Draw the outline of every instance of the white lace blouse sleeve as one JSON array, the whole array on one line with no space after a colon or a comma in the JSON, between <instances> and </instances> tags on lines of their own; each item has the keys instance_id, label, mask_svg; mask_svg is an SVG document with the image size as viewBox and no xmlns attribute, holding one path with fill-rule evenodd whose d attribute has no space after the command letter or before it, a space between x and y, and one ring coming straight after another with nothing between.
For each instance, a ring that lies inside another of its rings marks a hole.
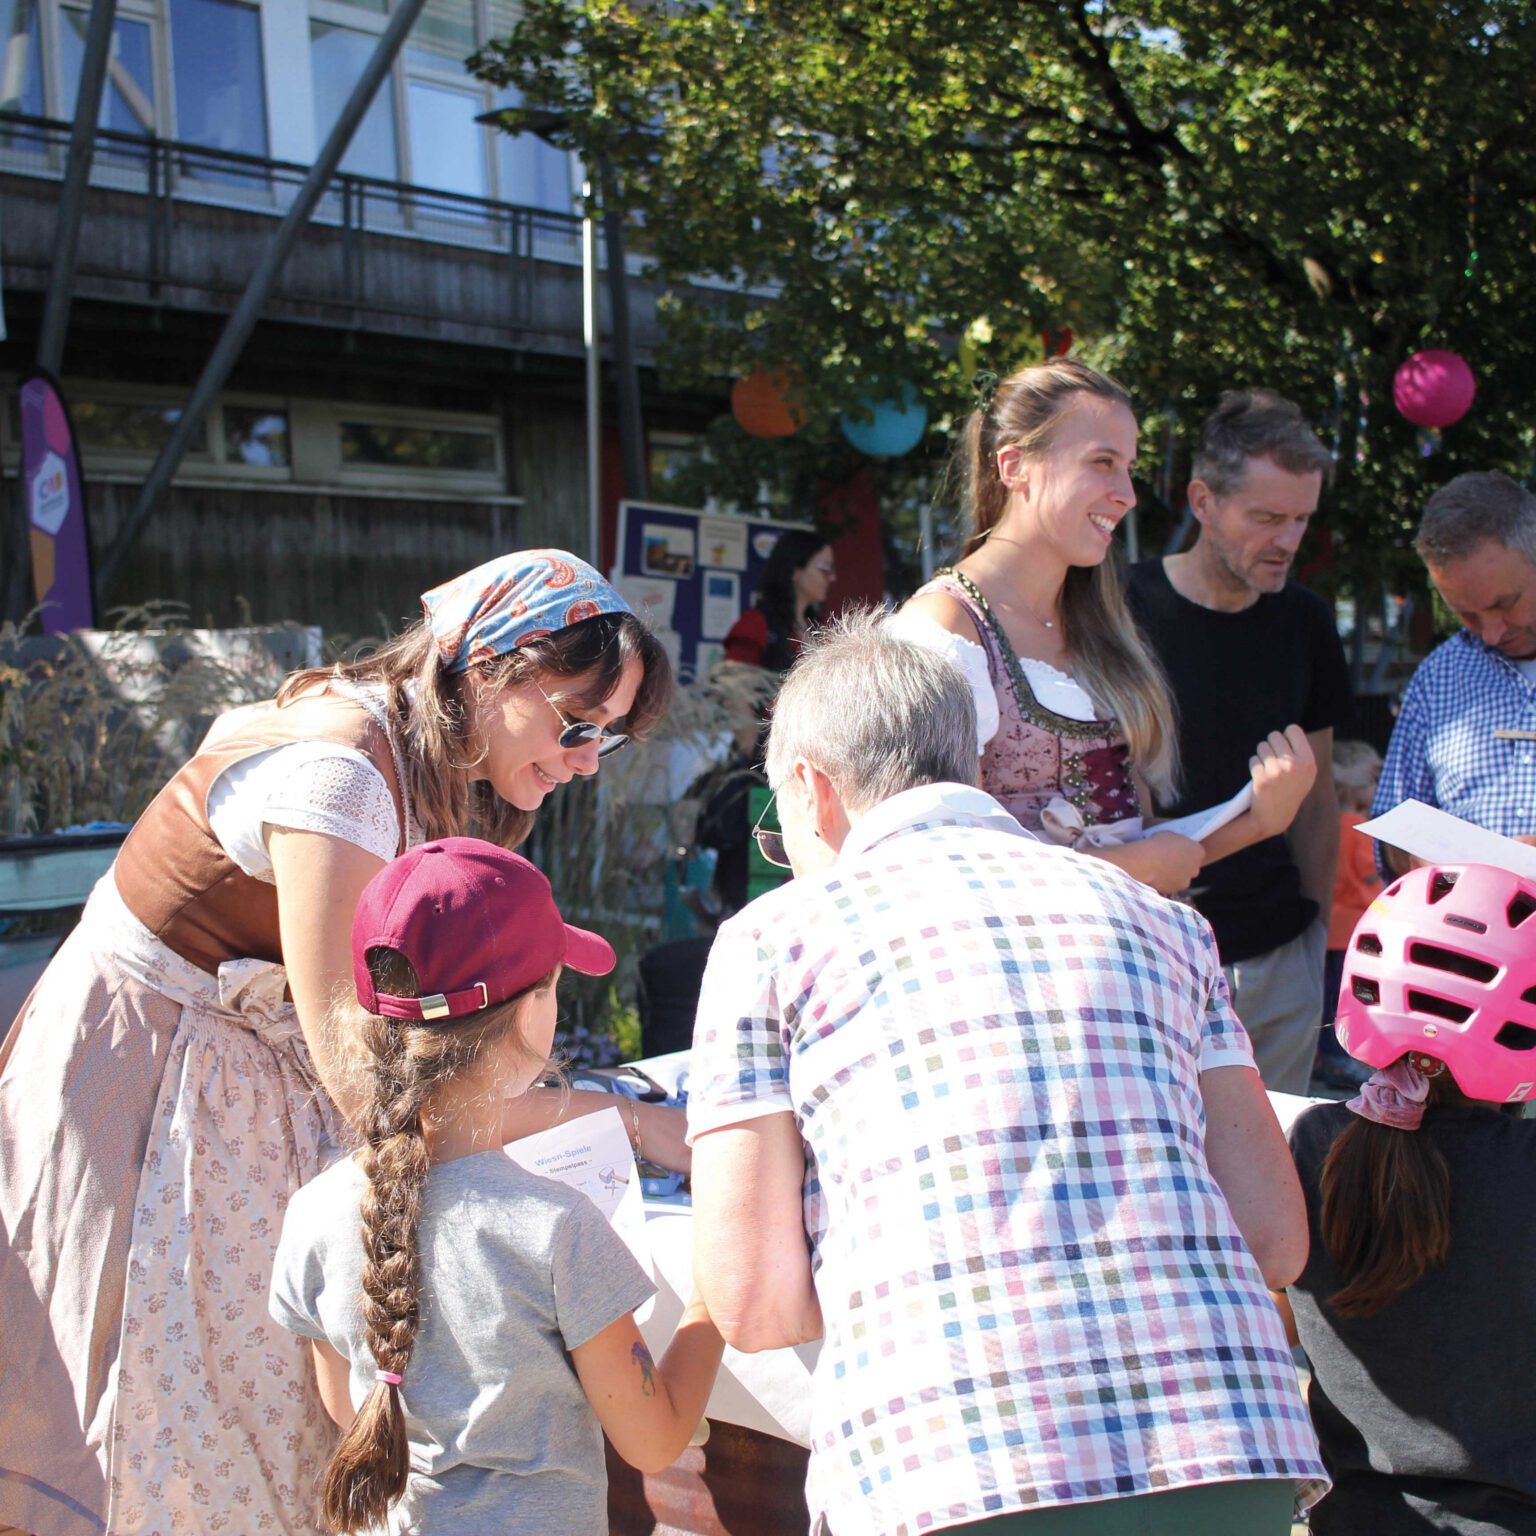
<instances>
[{"instance_id":1,"label":"white lace blouse sleeve","mask_svg":"<svg viewBox=\"0 0 1536 1536\"><path fill-rule=\"evenodd\" d=\"M229 857L246 873L271 883L273 874L263 829L270 826L317 832L349 842L386 861L394 857L399 844L399 819L391 792L381 773L365 755L327 741L306 741L282 746L248 757L219 775L210 792L208 807L213 832Z\"/></svg>"},{"instance_id":2,"label":"white lace blouse sleeve","mask_svg":"<svg viewBox=\"0 0 1536 1536\"><path fill-rule=\"evenodd\" d=\"M991 680L985 652L979 644L951 632L925 614L902 609L890 621L890 631L907 640L943 655L959 669L971 687L976 707L978 730L978 755L998 732L1000 718L996 695Z\"/></svg>"}]
</instances>

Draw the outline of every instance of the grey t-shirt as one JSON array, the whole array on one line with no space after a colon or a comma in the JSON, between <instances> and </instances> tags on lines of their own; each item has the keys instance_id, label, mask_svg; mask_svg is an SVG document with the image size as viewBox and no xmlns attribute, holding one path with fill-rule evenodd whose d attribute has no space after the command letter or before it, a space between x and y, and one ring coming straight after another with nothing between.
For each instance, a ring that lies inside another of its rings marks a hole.
<instances>
[{"instance_id":1,"label":"grey t-shirt","mask_svg":"<svg viewBox=\"0 0 1536 1536\"><path fill-rule=\"evenodd\" d=\"M579 1191L523 1170L497 1150L436 1165L426 1179L419 1233L423 1298L417 1339L401 1390L408 1423L413 1469L410 1488L391 1518L391 1528L469 1536L516 1531L521 1536L596 1536L607 1531L606 1476L601 1432L568 1353L647 1300L655 1288L596 1207ZM280 1239L269 1304L273 1318L301 1336L329 1341L351 1364L351 1395L357 1405L372 1388L375 1366L362 1321L360 1203L367 1181L355 1160L347 1157L293 1195Z\"/></svg>"}]
</instances>

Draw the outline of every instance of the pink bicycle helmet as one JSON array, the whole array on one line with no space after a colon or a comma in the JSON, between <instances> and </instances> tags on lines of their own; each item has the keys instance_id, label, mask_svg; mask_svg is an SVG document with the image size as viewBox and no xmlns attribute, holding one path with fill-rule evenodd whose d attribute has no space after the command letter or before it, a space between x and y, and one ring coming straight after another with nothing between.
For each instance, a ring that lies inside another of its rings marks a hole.
<instances>
[{"instance_id":1,"label":"pink bicycle helmet","mask_svg":"<svg viewBox=\"0 0 1536 1536\"><path fill-rule=\"evenodd\" d=\"M1536 1093L1536 882L1485 864L1421 866L1390 885L1368 908L1355 928L1346 957L1335 1028L1340 1043L1351 1055L1374 1068L1386 1067L1410 1051L1440 1060L1467 1097L1489 1101L1520 1102Z\"/></svg>"}]
</instances>

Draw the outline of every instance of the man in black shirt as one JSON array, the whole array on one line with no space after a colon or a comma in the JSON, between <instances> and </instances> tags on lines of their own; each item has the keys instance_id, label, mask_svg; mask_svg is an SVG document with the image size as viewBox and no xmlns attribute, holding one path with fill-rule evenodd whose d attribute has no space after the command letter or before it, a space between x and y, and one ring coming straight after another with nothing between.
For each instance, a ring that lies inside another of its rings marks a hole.
<instances>
[{"instance_id":1,"label":"man in black shirt","mask_svg":"<svg viewBox=\"0 0 1536 1536\"><path fill-rule=\"evenodd\" d=\"M1339 838L1339 812L1331 772L1333 731L1351 711L1347 670L1330 609L1322 599L1286 579L1332 466L1331 458L1293 405L1268 391L1229 391L1204 425L1188 498L1201 532L1192 550L1134 566L1127 589L1133 611L1167 673L1178 709L1182 786L1178 800L1155 807L1160 815L1179 815L1208 808L1234 795L1247 781L1254 742L1295 722L1306 731L1317 761L1317 777L1287 833L1250 846L1203 869L1190 895L1213 927L1237 1012L1250 1033L1262 1078L1270 1090L1305 1093L1321 1024L1324 952Z\"/></svg>"}]
</instances>

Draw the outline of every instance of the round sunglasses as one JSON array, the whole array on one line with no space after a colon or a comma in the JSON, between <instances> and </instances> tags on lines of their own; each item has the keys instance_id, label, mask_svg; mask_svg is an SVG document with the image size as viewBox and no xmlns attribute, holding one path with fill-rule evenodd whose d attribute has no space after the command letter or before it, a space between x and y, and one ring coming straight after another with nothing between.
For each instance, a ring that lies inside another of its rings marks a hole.
<instances>
[{"instance_id":1,"label":"round sunglasses","mask_svg":"<svg viewBox=\"0 0 1536 1536\"><path fill-rule=\"evenodd\" d=\"M630 740L629 735L591 721L571 719L546 694L542 694L562 722L563 727L557 739L561 750L575 749L597 741L599 761L626 747Z\"/></svg>"}]
</instances>

